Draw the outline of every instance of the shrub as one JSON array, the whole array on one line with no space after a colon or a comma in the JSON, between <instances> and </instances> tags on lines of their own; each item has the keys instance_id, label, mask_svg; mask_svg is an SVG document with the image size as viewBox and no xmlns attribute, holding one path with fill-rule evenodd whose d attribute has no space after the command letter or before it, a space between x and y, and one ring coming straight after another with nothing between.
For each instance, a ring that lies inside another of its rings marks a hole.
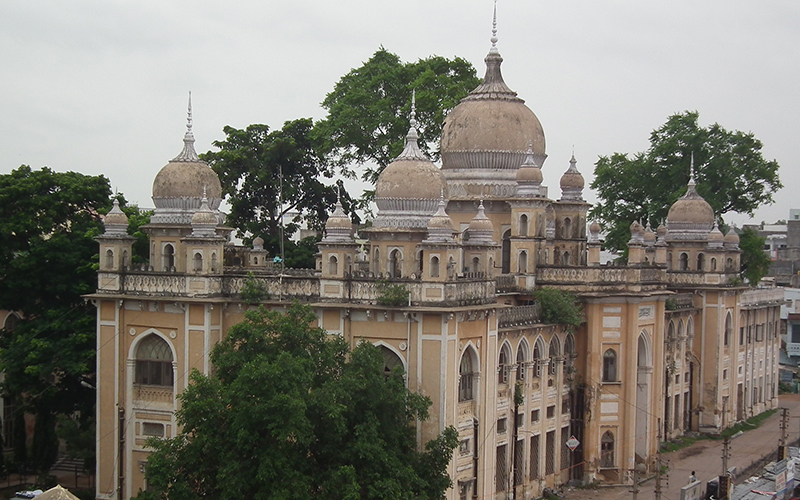
<instances>
[{"instance_id":1,"label":"shrub","mask_svg":"<svg viewBox=\"0 0 800 500\"><path fill-rule=\"evenodd\" d=\"M379 305L392 306L396 307L408 304L410 293L404 285L398 284L391 284L385 281L378 281L378 291L377 302Z\"/></svg>"},{"instance_id":2,"label":"shrub","mask_svg":"<svg viewBox=\"0 0 800 500\"><path fill-rule=\"evenodd\" d=\"M256 278L253 272L248 272L247 277L245 281L240 294L241 298L245 303L253 305L261 302L269 298L269 294L266 287L266 284L262 281Z\"/></svg>"},{"instance_id":3,"label":"shrub","mask_svg":"<svg viewBox=\"0 0 800 500\"><path fill-rule=\"evenodd\" d=\"M575 295L567 291L548 287L544 287L533 291L533 296L539 305L540 318L543 323L568 325L572 330L581 325L585 320L582 306Z\"/></svg>"}]
</instances>

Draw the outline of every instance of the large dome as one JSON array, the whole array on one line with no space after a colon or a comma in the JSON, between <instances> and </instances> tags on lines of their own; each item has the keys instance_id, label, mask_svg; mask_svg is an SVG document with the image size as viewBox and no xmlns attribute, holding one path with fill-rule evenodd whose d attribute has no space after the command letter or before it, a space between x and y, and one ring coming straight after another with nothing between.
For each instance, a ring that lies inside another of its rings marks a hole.
<instances>
[{"instance_id":1,"label":"large dome","mask_svg":"<svg viewBox=\"0 0 800 500\"><path fill-rule=\"evenodd\" d=\"M151 221L152 223L191 224L193 214L200 209L203 198L207 198L208 207L221 222L221 217L218 211L222 198L221 184L217 175L206 162L199 159L194 147L194 137L192 131L191 102L190 100L187 124L187 130L183 139L184 145L181 153L160 170L153 181L152 198L156 209Z\"/></svg>"},{"instance_id":2,"label":"large dome","mask_svg":"<svg viewBox=\"0 0 800 500\"><path fill-rule=\"evenodd\" d=\"M695 186L693 164L686 193L670 207L667 217L668 240L691 240L706 241L715 221L714 211L710 204L696 192Z\"/></svg>"},{"instance_id":3,"label":"large dome","mask_svg":"<svg viewBox=\"0 0 800 500\"><path fill-rule=\"evenodd\" d=\"M446 117L442 132L441 147L443 169L470 168L490 168L517 169L524 162L527 148L531 144L538 166L542 164L545 154L545 138L543 129L537 117L503 81L501 70L502 58L494 45L486 58L486 72L483 82L456 106Z\"/></svg>"}]
</instances>

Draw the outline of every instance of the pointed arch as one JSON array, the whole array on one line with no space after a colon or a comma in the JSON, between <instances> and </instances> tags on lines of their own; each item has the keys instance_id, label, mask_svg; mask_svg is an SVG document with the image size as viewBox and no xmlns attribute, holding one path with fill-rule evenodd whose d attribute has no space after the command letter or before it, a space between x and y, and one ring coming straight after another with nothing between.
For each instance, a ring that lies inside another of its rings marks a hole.
<instances>
[{"instance_id":1,"label":"pointed arch","mask_svg":"<svg viewBox=\"0 0 800 500\"><path fill-rule=\"evenodd\" d=\"M8 332L13 332L17 327L21 318L19 314L13 311L8 312L2 324L2 329Z\"/></svg>"},{"instance_id":2,"label":"pointed arch","mask_svg":"<svg viewBox=\"0 0 800 500\"><path fill-rule=\"evenodd\" d=\"M638 340L637 365L639 368L652 366L652 355L651 344L648 332L643 329L640 333Z\"/></svg>"},{"instance_id":3,"label":"pointed arch","mask_svg":"<svg viewBox=\"0 0 800 500\"><path fill-rule=\"evenodd\" d=\"M472 401L475 395L473 389L474 375L478 372L479 360L477 354L472 345L467 345L465 348L459 361L459 401Z\"/></svg>"},{"instance_id":4,"label":"pointed arch","mask_svg":"<svg viewBox=\"0 0 800 500\"><path fill-rule=\"evenodd\" d=\"M545 344L544 340L541 335L538 335L534 343L532 355L532 359L534 366L534 377L540 377L545 354Z\"/></svg>"},{"instance_id":5,"label":"pointed arch","mask_svg":"<svg viewBox=\"0 0 800 500\"><path fill-rule=\"evenodd\" d=\"M671 341L675 339L675 325L673 320L670 320L670 321L667 328L667 334L666 336L667 340Z\"/></svg>"},{"instance_id":6,"label":"pointed arch","mask_svg":"<svg viewBox=\"0 0 800 500\"><path fill-rule=\"evenodd\" d=\"M680 318L678 322L678 327L677 332L678 338L682 338L684 336L685 330L684 322L682 318Z\"/></svg>"},{"instance_id":7,"label":"pointed arch","mask_svg":"<svg viewBox=\"0 0 800 500\"><path fill-rule=\"evenodd\" d=\"M384 371L388 376L387 368L389 372L397 366L401 366L405 375L408 373L407 363L402 353L392 345L382 341L377 341L372 344L379 348L384 358Z\"/></svg>"},{"instance_id":8,"label":"pointed arch","mask_svg":"<svg viewBox=\"0 0 800 500\"><path fill-rule=\"evenodd\" d=\"M693 318L694 317L690 316L687 319L686 334L689 338L694 336L694 323Z\"/></svg>"},{"instance_id":9,"label":"pointed arch","mask_svg":"<svg viewBox=\"0 0 800 500\"><path fill-rule=\"evenodd\" d=\"M518 381L524 381L526 377L527 367L527 363L529 359L529 348L527 340L524 336L520 341L517 347L516 363L517 367L516 377Z\"/></svg>"},{"instance_id":10,"label":"pointed arch","mask_svg":"<svg viewBox=\"0 0 800 500\"><path fill-rule=\"evenodd\" d=\"M561 354L560 343L558 336L554 334L551 338L548 349L548 371L550 375L555 375L557 368L557 360Z\"/></svg>"},{"instance_id":11,"label":"pointed arch","mask_svg":"<svg viewBox=\"0 0 800 500\"><path fill-rule=\"evenodd\" d=\"M136 338L132 343L129 352L129 359L135 360L135 376L134 380L136 384L174 387L174 365L176 358L174 347L168 338L155 329L149 329Z\"/></svg>"},{"instance_id":12,"label":"pointed arch","mask_svg":"<svg viewBox=\"0 0 800 500\"><path fill-rule=\"evenodd\" d=\"M510 344L506 339L502 344L498 356L498 363L497 367L498 379L498 384L507 384L509 380L509 373L512 360L512 352Z\"/></svg>"},{"instance_id":13,"label":"pointed arch","mask_svg":"<svg viewBox=\"0 0 800 500\"><path fill-rule=\"evenodd\" d=\"M726 315L725 324L724 322L723 344L726 348L731 344L731 340L733 328L733 322L732 315L729 310Z\"/></svg>"}]
</instances>

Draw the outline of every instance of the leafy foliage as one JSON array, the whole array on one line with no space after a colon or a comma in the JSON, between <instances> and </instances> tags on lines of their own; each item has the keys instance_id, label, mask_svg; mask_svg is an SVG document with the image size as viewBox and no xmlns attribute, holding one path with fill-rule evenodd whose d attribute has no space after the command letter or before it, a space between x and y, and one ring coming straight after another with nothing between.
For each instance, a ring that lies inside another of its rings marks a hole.
<instances>
[{"instance_id":1,"label":"leafy foliage","mask_svg":"<svg viewBox=\"0 0 800 500\"><path fill-rule=\"evenodd\" d=\"M362 178L374 183L380 173L402 150L404 138L408 131L412 90L416 90L416 112L420 127L419 146L435 160L439 157L438 146L445 117L466 95L480 83L471 64L458 56L452 59L434 56L414 62L402 63L398 56L381 47L360 67L352 70L340 79L322 103L329 115L315 125L315 135L321 139L324 151L332 156L338 166L345 168L374 161L378 167L368 166Z\"/></svg>"},{"instance_id":2,"label":"leafy foliage","mask_svg":"<svg viewBox=\"0 0 800 500\"><path fill-rule=\"evenodd\" d=\"M104 176L88 176L72 172L58 173L46 168L35 170L23 166L0 177L0 309L19 311L22 318L14 330L0 335L0 367L6 375L1 386L4 396L14 398L17 410L13 418L21 433L15 441L15 459L22 467L26 462L24 412L37 414L33 446L33 463L41 471L53 462L57 443L55 436L55 414L94 414L94 391L80 386L81 377L94 373L95 359L95 308L82 299L80 295L92 292L96 286L97 245L93 238L103 230L98 215L111 207L109 182Z\"/></svg>"},{"instance_id":3,"label":"leafy foliage","mask_svg":"<svg viewBox=\"0 0 800 500\"><path fill-rule=\"evenodd\" d=\"M543 287L533 291L532 295L539 305L540 318L543 323L568 325L572 328L576 328L582 324L585 320L582 307L576 296L567 291L550 287Z\"/></svg>"},{"instance_id":4,"label":"leafy foliage","mask_svg":"<svg viewBox=\"0 0 800 500\"><path fill-rule=\"evenodd\" d=\"M253 272L248 272L247 276L240 294L242 300L248 304L257 304L269 298L269 294L265 283L261 280L257 279Z\"/></svg>"},{"instance_id":5,"label":"leafy foliage","mask_svg":"<svg viewBox=\"0 0 800 500\"><path fill-rule=\"evenodd\" d=\"M606 249L626 251L630 224L636 220L656 226L665 218L671 205L686 192L690 172L690 157L694 154L695 173L698 193L705 198L719 218L729 211L751 214L759 205L773 203L772 194L782 187L778 174L779 165L775 160L767 161L761 153L762 143L751 133L727 130L716 123L708 127L698 126L699 113L686 111L669 117L666 123L651 133L649 150L631 155L620 153L600 157L595 166L595 179L590 186L597 191L600 202L591 210L591 215L601 220L608 231L605 242Z\"/></svg>"},{"instance_id":6,"label":"leafy foliage","mask_svg":"<svg viewBox=\"0 0 800 500\"><path fill-rule=\"evenodd\" d=\"M322 184L320 178L331 178L334 172L311 135L312 119L298 119L284 123L283 129L271 131L267 125L253 124L242 130L227 126L223 129L227 139L212 143L219 151L204 153L201 157L208 162L220 178L224 195L230 206L227 222L238 230L237 234L248 242L257 235L265 239L265 248L274 255L278 254L281 217L292 211L299 212L312 228L320 229L336 201L336 188ZM290 237L297 229L297 223L287 223L284 229L285 238ZM338 186L342 195L343 206L348 209L351 203L339 180Z\"/></svg>"},{"instance_id":7,"label":"leafy foliage","mask_svg":"<svg viewBox=\"0 0 800 500\"><path fill-rule=\"evenodd\" d=\"M762 277L768 274L771 263L769 256L763 251L765 239L758 236L757 232L751 228L747 228L739 235L740 239L739 246L742 252L741 257L740 274L747 281L750 286L757 286Z\"/></svg>"},{"instance_id":8,"label":"leafy foliage","mask_svg":"<svg viewBox=\"0 0 800 500\"><path fill-rule=\"evenodd\" d=\"M263 309L248 312L245 321L235 326L211 354L216 373L208 378L196 371L191 375L192 383L181 396L181 408L176 416L183 431L172 439L149 441L154 451L148 459L147 478L153 493L143 492L139 498L168 498L175 500L206 498L222 499L255 498L296 499L440 499L451 484L446 470L458 441L455 429L450 428L428 444L424 452L416 451L415 422L426 418L430 399L407 391L399 369L385 376L383 355L373 345L363 342L350 352L344 340L310 324L317 319L309 308L294 304L284 315Z\"/></svg>"},{"instance_id":9,"label":"leafy foliage","mask_svg":"<svg viewBox=\"0 0 800 500\"><path fill-rule=\"evenodd\" d=\"M408 303L410 293L404 285L400 284L395 284L385 281L378 281L378 290L377 303L381 305L395 307L409 304Z\"/></svg>"}]
</instances>

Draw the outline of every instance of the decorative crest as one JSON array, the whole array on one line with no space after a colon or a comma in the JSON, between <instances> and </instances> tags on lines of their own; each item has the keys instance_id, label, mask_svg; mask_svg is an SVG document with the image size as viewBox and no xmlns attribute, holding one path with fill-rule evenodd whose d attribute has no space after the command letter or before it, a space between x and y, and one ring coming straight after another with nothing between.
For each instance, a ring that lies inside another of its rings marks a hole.
<instances>
[{"instance_id":1,"label":"decorative crest","mask_svg":"<svg viewBox=\"0 0 800 500\"><path fill-rule=\"evenodd\" d=\"M692 151L691 155L690 172L689 186L695 186L694 169L694 156Z\"/></svg>"},{"instance_id":2,"label":"decorative crest","mask_svg":"<svg viewBox=\"0 0 800 500\"><path fill-rule=\"evenodd\" d=\"M416 118L415 95L415 89L412 89L412 97L410 117L410 123L411 127L415 129L418 128L419 124Z\"/></svg>"}]
</instances>

